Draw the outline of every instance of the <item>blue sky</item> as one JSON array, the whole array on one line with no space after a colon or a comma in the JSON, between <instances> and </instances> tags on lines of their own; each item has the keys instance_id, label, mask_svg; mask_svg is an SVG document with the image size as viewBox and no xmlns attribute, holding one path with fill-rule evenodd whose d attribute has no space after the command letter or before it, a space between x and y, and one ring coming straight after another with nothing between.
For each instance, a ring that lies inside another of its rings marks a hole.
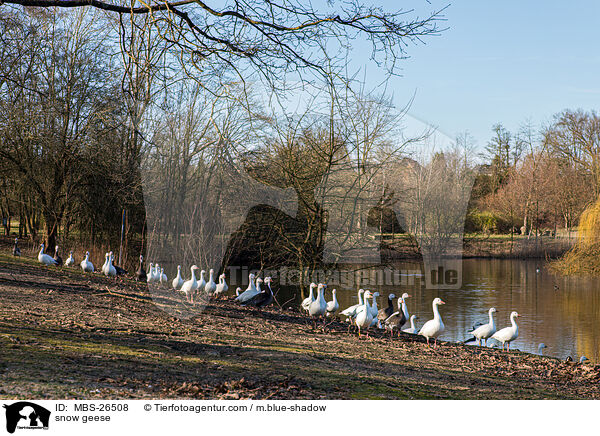
<instances>
[{"instance_id":1,"label":"blue sky","mask_svg":"<svg viewBox=\"0 0 600 436\"><path fill-rule=\"evenodd\" d=\"M466 130L474 136L479 147L483 147L491 136L491 126L499 121L511 130L516 130L524 120L529 119L536 125L547 123L554 114L566 108L600 109L600 1L519 1L507 0L500 2L466 0L453 2L444 13L447 21L440 24L449 28L439 36L427 38L426 45L408 47L410 58L401 62L401 77L392 78L388 87L398 107L403 107L414 94L415 99L408 113L419 119L438 127L440 131L451 137ZM383 72L370 65L367 69L367 80L375 82L383 79ZM409 7L420 2L394 2L386 0L385 8ZM430 10L450 3L433 0L429 4L423 0L424 8Z\"/></svg>"}]
</instances>

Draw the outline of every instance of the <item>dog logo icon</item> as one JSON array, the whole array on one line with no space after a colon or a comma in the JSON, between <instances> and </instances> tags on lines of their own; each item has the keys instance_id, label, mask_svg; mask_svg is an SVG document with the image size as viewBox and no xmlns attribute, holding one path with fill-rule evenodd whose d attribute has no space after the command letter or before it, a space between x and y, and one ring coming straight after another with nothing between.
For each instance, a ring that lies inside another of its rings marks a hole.
<instances>
[{"instance_id":1,"label":"dog logo icon","mask_svg":"<svg viewBox=\"0 0 600 436\"><path fill-rule=\"evenodd\" d=\"M22 429L48 429L50 416L51 412L45 408L34 403L25 401L21 401L8 405L4 405L6 416L6 428L9 433L14 433L17 428Z\"/></svg>"}]
</instances>

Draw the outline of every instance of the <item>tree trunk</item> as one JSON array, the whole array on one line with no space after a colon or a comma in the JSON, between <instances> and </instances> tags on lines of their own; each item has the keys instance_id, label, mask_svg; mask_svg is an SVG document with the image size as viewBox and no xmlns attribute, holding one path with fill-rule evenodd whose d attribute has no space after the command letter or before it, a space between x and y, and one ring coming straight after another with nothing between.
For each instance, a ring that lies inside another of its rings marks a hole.
<instances>
[{"instance_id":1,"label":"tree trunk","mask_svg":"<svg viewBox=\"0 0 600 436\"><path fill-rule=\"evenodd\" d=\"M46 222L47 246L46 251L48 254L53 255L55 251L56 242L57 240L59 223L55 216L51 213L46 213L48 214L44 214L45 224Z\"/></svg>"}]
</instances>

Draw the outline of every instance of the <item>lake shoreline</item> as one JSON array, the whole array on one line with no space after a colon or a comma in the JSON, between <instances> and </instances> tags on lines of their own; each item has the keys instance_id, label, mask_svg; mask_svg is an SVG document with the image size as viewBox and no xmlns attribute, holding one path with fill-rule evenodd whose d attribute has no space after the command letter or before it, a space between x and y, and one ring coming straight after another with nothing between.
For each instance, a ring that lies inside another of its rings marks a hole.
<instances>
[{"instance_id":1,"label":"lake shoreline","mask_svg":"<svg viewBox=\"0 0 600 436\"><path fill-rule=\"evenodd\" d=\"M550 357L442 342L436 350L427 347L422 337L404 334L391 342L384 332L373 332L370 341L348 332L346 324L334 321L326 327L314 329L304 316L294 311L272 309L262 312L241 308L230 300L214 301L190 319L179 319L162 310L182 304L172 291L150 295L146 286L129 280L114 281L97 274L85 275L77 269L67 270L39 266L34 259L16 259L0 254L0 345L4 351L0 371L0 398L93 399L105 398L290 399L594 399L600 398L600 365L569 363Z\"/></svg>"}]
</instances>

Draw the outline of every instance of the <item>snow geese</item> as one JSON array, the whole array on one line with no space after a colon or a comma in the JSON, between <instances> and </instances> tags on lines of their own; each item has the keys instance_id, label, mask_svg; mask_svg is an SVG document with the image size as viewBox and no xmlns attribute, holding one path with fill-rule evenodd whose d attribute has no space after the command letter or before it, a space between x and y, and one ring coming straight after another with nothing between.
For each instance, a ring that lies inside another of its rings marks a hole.
<instances>
[{"instance_id":1,"label":"snow geese","mask_svg":"<svg viewBox=\"0 0 600 436\"><path fill-rule=\"evenodd\" d=\"M65 262L65 264L67 267L71 267L75 265L75 260L73 255L73 251L71 249L69 256Z\"/></svg>"},{"instance_id":2,"label":"snow geese","mask_svg":"<svg viewBox=\"0 0 600 436\"><path fill-rule=\"evenodd\" d=\"M314 319L317 317L322 317L326 315L327 309L327 303L324 297L324 292L325 284L319 283L317 289L317 295L314 301L310 304L308 312L310 317Z\"/></svg>"},{"instance_id":3,"label":"snow geese","mask_svg":"<svg viewBox=\"0 0 600 436\"><path fill-rule=\"evenodd\" d=\"M168 278L166 274L164 273L164 269L165 268L161 267L160 272L160 278L159 280L161 284L165 284L168 282Z\"/></svg>"},{"instance_id":4,"label":"snow geese","mask_svg":"<svg viewBox=\"0 0 600 436\"><path fill-rule=\"evenodd\" d=\"M160 270L160 265L157 263L156 262L152 271L152 282L160 282L161 277Z\"/></svg>"},{"instance_id":5,"label":"snow geese","mask_svg":"<svg viewBox=\"0 0 600 436\"><path fill-rule=\"evenodd\" d=\"M188 302L193 303L193 299L194 293L198 287L198 283L195 276L195 271L199 269L197 265L193 265L190 269L191 273L191 278L183 283L181 290L186 296Z\"/></svg>"},{"instance_id":6,"label":"snow geese","mask_svg":"<svg viewBox=\"0 0 600 436\"><path fill-rule=\"evenodd\" d=\"M225 279L226 279L226 275L222 273L219 277L219 283L218 283L214 294L218 299L222 294L226 294L228 289L228 286Z\"/></svg>"},{"instance_id":7,"label":"snow geese","mask_svg":"<svg viewBox=\"0 0 600 436\"><path fill-rule=\"evenodd\" d=\"M184 283L184 281L181 275L181 267L182 266L178 265L177 270L177 276L173 279L172 284L173 289L176 290L180 290Z\"/></svg>"},{"instance_id":8,"label":"snow geese","mask_svg":"<svg viewBox=\"0 0 600 436\"><path fill-rule=\"evenodd\" d=\"M327 303L327 315L330 316L334 316L339 309L339 304L336 295L336 289L332 289L332 300L328 302Z\"/></svg>"},{"instance_id":9,"label":"snow geese","mask_svg":"<svg viewBox=\"0 0 600 436\"><path fill-rule=\"evenodd\" d=\"M146 281L147 279L147 275L143 265L143 255L140 255L140 262L138 270L136 272L136 279L139 281Z\"/></svg>"},{"instance_id":10,"label":"snow geese","mask_svg":"<svg viewBox=\"0 0 600 436\"><path fill-rule=\"evenodd\" d=\"M382 323L394 313L393 301L395 298L395 294L391 293L388 297L388 307L380 309L378 312L377 319Z\"/></svg>"},{"instance_id":11,"label":"snow geese","mask_svg":"<svg viewBox=\"0 0 600 436\"><path fill-rule=\"evenodd\" d=\"M437 337L444 331L445 327L438 309L439 305L445 304L441 299L436 297L432 303L434 318L426 322L422 327L418 334L426 337L428 346L429 344L430 338L434 338L434 347L437 347Z\"/></svg>"},{"instance_id":12,"label":"snow geese","mask_svg":"<svg viewBox=\"0 0 600 436\"><path fill-rule=\"evenodd\" d=\"M149 265L149 269L147 274L147 278L146 279L147 283L152 283L154 280L154 267L153 263L150 263Z\"/></svg>"},{"instance_id":13,"label":"snow geese","mask_svg":"<svg viewBox=\"0 0 600 436\"><path fill-rule=\"evenodd\" d=\"M89 252L86 251L86 253L85 257L80 264L81 268L82 268L83 272L88 272L93 273L94 271L94 265L89 260Z\"/></svg>"},{"instance_id":14,"label":"snow geese","mask_svg":"<svg viewBox=\"0 0 600 436\"><path fill-rule=\"evenodd\" d=\"M248 300L259 293L260 292L256 289L255 282L255 276L253 273L249 274L249 284L247 289L239 295L236 297L235 301L242 303Z\"/></svg>"},{"instance_id":15,"label":"snow geese","mask_svg":"<svg viewBox=\"0 0 600 436\"><path fill-rule=\"evenodd\" d=\"M15 238L14 247L13 245L12 255L16 257L20 257L21 255L21 251L18 244L18 238Z\"/></svg>"},{"instance_id":16,"label":"snow geese","mask_svg":"<svg viewBox=\"0 0 600 436\"><path fill-rule=\"evenodd\" d=\"M273 303L274 298L270 284L272 280L271 277L267 277L263 280L266 285L266 288L258 294L246 301L242 306L253 306L257 308L263 308Z\"/></svg>"},{"instance_id":17,"label":"snow geese","mask_svg":"<svg viewBox=\"0 0 600 436\"><path fill-rule=\"evenodd\" d=\"M57 244L55 247L55 253L53 258L55 261L57 266L62 266L63 264L63 260L61 256L59 254L59 247Z\"/></svg>"},{"instance_id":18,"label":"snow geese","mask_svg":"<svg viewBox=\"0 0 600 436\"><path fill-rule=\"evenodd\" d=\"M112 263L112 259L113 259L112 253L107 253L105 267L103 267L103 272L105 276L110 277L116 277L117 273L116 269Z\"/></svg>"},{"instance_id":19,"label":"snow geese","mask_svg":"<svg viewBox=\"0 0 600 436\"><path fill-rule=\"evenodd\" d=\"M416 315L412 314L410 318L410 323L411 327L403 330L402 331L406 333L413 334L417 334L418 332L418 330L415 325L415 320L418 319Z\"/></svg>"},{"instance_id":20,"label":"snow geese","mask_svg":"<svg viewBox=\"0 0 600 436\"><path fill-rule=\"evenodd\" d=\"M108 275L107 272L108 265L109 253L105 253L105 261L101 269L102 273L106 275Z\"/></svg>"},{"instance_id":21,"label":"snow geese","mask_svg":"<svg viewBox=\"0 0 600 436\"><path fill-rule=\"evenodd\" d=\"M403 311L402 310L403 299L402 297L398 299L398 310L382 320L380 322L386 330L390 330L390 339L395 331L399 332L401 328L405 323L406 319Z\"/></svg>"},{"instance_id":22,"label":"snow geese","mask_svg":"<svg viewBox=\"0 0 600 436\"><path fill-rule=\"evenodd\" d=\"M372 294L368 290L364 292L364 304L357 309L356 313L355 322L358 328L359 338L361 333L361 328L367 330L367 338L368 336L368 330L372 323L373 319L371 310L371 306L369 305L368 298L371 298Z\"/></svg>"},{"instance_id":23,"label":"snow geese","mask_svg":"<svg viewBox=\"0 0 600 436\"><path fill-rule=\"evenodd\" d=\"M483 339L485 342L485 346L487 346L487 340L496 332L496 328L493 315L497 310L493 307L488 310L489 321L488 323L480 326L474 330L468 333L474 336L477 341L480 347Z\"/></svg>"},{"instance_id":24,"label":"snow geese","mask_svg":"<svg viewBox=\"0 0 600 436\"><path fill-rule=\"evenodd\" d=\"M199 294L204 292L206 284L205 278L204 277L206 272L205 270L201 270L200 273L200 280L198 280L198 285L196 290L195 291L196 294Z\"/></svg>"},{"instance_id":25,"label":"snow geese","mask_svg":"<svg viewBox=\"0 0 600 436\"><path fill-rule=\"evenodd\" d=\"M494 339L502 343L502 350L504 350L504 346L506 343L506 350L508 353L509 349L510 343L518 337L518 326L516 322L516 318L520 315L515 311L513 311L510 316L511 325L510 327L506 327L498 331L491 336Z\"/></svg>"},{"instance_id":26,"label":"snow geese","mask_svg":"<svg viewBox=\"0 0 600 436\"><path fill-rule=\"evenodd\" d=\"M372 294L373 303L370 305L370 309L372 317L375 319L377 318L378 312L378 308L376 298L380 296L379 292L376 292Z\"/></svg>"},{"instance_id":27,"label":"snow geese","mask_svg":"<svg viewBox=\"0 0 600 436\"><path fill-rule=\"evenodd\" d=\"M405 325L410 318L406 303L406 299L410 297L411 296L407 293L403 293L402 298L402 309L405 319Z\"/></svg>"},{"instance_id":28,"label":"snow geese","mask_svg":"<svg viewBox=\"0 0 600 436\"><path fill-rule=\"evenodd\" d=\"M343 315L351 319L352 320L355 316L359 307L362 307L364 304L363 295L365 291L363 290L365 289L359 289L358 292L358 304L349 307L340 313Z\"/></svg>"},{"instance_id":29,"label":"snow geese","mask_svg":"<svg viewBox=\"0 0 600 436\"><path fill-rule=\"evenodd\" d=\"M44 246L43 242L40 246L40 251L38 255L38 261L43 264L46 265L57 265L57 262L50 256L44 253Z\"/></svg>"},{"instance_id":30,"label":"snow geese","mask_svg":"<svg viewBox=\"0 0 600 436\"><path fill-rule=\"evenodd\" d=\"M314 293L314 289L318 286L314 282L309 285L309 296L304 299L301 304L301 308L305 311L308 312L311 304L315 299Z\"/></svg>"},{"instance_id":31,"label":"snow geese","mask_svg":"<svg viewBox=\"0 0 600 436\"><path fill-rule=\"evenodd\" d=\"M204 289L207 294L211 296L213 295L216 290L217 286L217 285L214 280L214 269L210 269L209 272L209 280L206 284Z\"/></svg>"}]
</instances>

